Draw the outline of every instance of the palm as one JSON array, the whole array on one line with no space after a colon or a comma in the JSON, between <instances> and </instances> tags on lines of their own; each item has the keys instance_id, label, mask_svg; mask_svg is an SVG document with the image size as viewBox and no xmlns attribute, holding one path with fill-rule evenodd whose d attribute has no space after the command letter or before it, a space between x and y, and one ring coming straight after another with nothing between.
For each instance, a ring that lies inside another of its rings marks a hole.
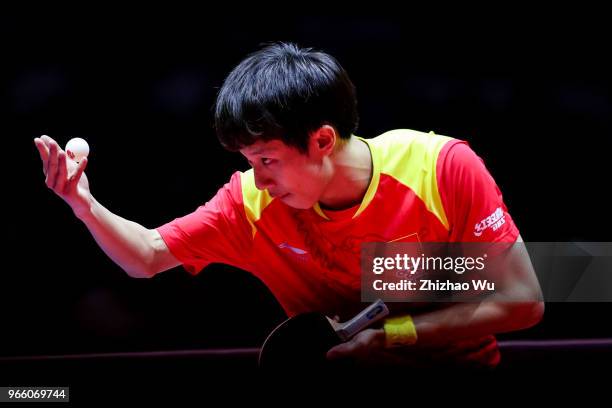
<instances>
[{"instance_id":1,"label":"palm","mask_svg":"<svg viewBox=\"0 0 612 408\"><path fill-rule=\"evenodd\" d=\"M43 170L45 174L47 186L71 206L75 212L80 212L86 209L91 201L91 196L87 177L84 172L88 160L84 158L80 164L71 159L66 152L64 152L54 140L47 136L43 136L40 138L36 138L35 143L43 163Z\"/></svg>"},{"instance_id":2,"label":"palm","mask_svg":"<svg viewBox=\"0 0 612 408\"><path fill-rule=\"evenodd\" d=\"M72 206L72 204L81 204L85 202L89 199L90 193L89 184L88 179L84 171L80 176L78 182L73 189L68 188L60 195L66 202ZM74 161L70 159L67 159L67 171L68 177L73 176L77 172L77 168L78 164Z\"/></svg>"}]
</instances>

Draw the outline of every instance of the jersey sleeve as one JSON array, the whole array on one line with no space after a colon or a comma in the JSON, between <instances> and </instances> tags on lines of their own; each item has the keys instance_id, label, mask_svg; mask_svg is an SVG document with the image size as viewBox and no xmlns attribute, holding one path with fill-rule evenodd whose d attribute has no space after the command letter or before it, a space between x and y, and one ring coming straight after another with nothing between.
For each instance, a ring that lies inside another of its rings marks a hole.
<instances>
[{"instance_id":1,"label":"jersey sleeve","mask_svg":"<svg viewBox=\"0 0 612 408\"><path fill-rule=\"evenodd\" d=\"M243 204L240 173L236 171L227 184L222 187L210 201L199 207L192 213L162 225L157 230L173 255L182 263L186 270L193 274L200 272L204 267L211 263L223 263L235 266L247 270L252 246L252 235L250 225L246 218Z\"/></svg>"},{"instance_id":2,"label":"jersey sleeve","mask_svg":"<svg viewBox=\"0 0 612 408\"><path fill-rule=\"evenodd\" d=\"M441 198L449 223L449 242L484 242L489 243L504 242L508 243L515 242L520 234L504 203L502 194L495 181L487 169L483 161L469 146L467 142L456 140L447 143L440 152L437 163L437 179Z\"/></svg>"}]
</instances>

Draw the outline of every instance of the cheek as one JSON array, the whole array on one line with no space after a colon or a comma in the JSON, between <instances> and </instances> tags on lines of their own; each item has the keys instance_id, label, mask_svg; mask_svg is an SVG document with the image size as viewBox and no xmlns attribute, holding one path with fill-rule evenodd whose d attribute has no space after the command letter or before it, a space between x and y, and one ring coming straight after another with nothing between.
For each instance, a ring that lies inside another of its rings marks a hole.
<instances>
[{"instance_id":1,"label":"cheek","mask_svg":"<svg viewBox=\"0 0 612 408\"><path fill-rule=\"evenodd\" d=\"M295 163L295 166L287 167L279 171L279 182L284 186L287 191L304 196L316 195L320 193L324 184L320 167L304 160L303 162Z\"/></svg>"},{"instance_id":2,"label":"cheek","mask_svg":"<svg viewBox=\"0 0 612 408\"><path fill-rule=\"evenodd\" d=\"M295 174L294 179L294 184L297 189L306 193L315 193L319 190L321 183L320 174L311 168L304 168L299 172Z\"/></svg>"}]
</instances>

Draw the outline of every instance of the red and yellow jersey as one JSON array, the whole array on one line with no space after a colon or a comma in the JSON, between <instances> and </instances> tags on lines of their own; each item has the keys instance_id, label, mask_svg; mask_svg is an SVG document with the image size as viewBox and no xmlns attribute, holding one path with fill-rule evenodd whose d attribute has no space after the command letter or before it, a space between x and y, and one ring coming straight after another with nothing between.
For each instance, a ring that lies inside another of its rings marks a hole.
<instances>
[{"instance_id":1,"label":"red and yellow jersey","mask_svg":"<svg viewBox=\"0 0 612 408\"><path fill-rule=\"evenodd\" d=\"M157 228L169 249L188 271L195 274L211 263L226 263L251 272L265 283L289 315L316 310L340 315L360 309L360 244L367 242L514 242L519 234L503 202L502 195L482 161L465 142L447 137L410 130L393 130L372 139L363 139L371 150L373 168L371 182L360 205L341 211L324 211L317 205L307 210L294 209L255 187L253 171L236 172L211 200L188 215Z\"/></svg>"}]
</instances>

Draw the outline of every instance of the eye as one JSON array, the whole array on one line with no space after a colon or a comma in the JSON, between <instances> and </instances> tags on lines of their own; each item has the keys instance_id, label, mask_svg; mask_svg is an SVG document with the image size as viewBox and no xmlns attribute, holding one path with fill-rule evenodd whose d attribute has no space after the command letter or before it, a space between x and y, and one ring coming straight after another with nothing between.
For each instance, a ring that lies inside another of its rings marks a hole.
<instances>
[{"instance_id":1,"label":"eye","mask_svg":"<svg viewBox=\"0 0 612 408\"><path fill-rule=\"evenodd\" d=\"M261 158L261 163L265 166L267 166L273 163L273 159L267 158Z\"/></svg>"}]
</instances>

